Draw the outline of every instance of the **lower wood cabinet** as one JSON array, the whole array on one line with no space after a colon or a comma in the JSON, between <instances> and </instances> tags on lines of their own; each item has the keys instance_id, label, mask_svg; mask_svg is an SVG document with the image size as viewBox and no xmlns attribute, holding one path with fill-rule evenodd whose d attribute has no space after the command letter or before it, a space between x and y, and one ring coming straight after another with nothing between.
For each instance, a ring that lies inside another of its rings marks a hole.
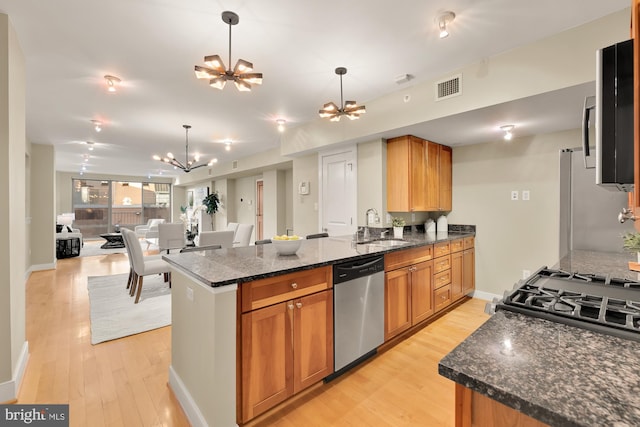
<instances>
[{"instance_id":1,"label":"lower wood cabinet","mask_svg":"<svg viewBox=\"0 0 640 427\"><path fill-rule=\"evenodd\" d=\"M326 289L331 286L330 268L307 272L243 284L245 307L256 307L248 301L282 301L242 313L238 335L240 344L238 353L239 361L238 383L239 393L238 423L245 423L302 390L320 381L333 372L333 289ZM323 285L326 290L299 297L300 290L310 283L307 289L315 290ZM266 287L273 290L273 296L260 291ZM316 279L326 273L326 283ZM286 296L294 296L285 300Z\"/></svg>"},{"instance_id":2,"label":"lower wood cabinet","mask_svg":"<svg viewBox=\"0 0 640 427\"><path fill-rule=\"evenodd\" d=\"M453 302L475 289L475 260L474 237L464 238L464 245L456 246L458 251L451 254L451 296Z\"/></svg>"},{"instance_id":3,"label":"lower wood cabinet","mask_svg":"<svg viewBox=\"0 0 640 427\"><path fill-rule=\"evenodd\" d=\"M395 336L426 319L434 313L433 294L433 261L425 261L413 265L386 272L385 277L385 341Z\"/></svg>"}]
</instances>

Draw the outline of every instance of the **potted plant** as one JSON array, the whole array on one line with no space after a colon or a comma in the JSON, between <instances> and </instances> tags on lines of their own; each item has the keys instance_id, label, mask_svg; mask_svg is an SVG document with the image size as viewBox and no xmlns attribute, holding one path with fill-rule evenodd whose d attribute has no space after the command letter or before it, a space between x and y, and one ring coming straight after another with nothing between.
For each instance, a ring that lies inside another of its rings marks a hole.
<instances>
[{"instance_id":1,"label":"potted plant","mask_svg":"<svg viewBox=\"0 0 640 427\"><path fill-rule=\"evenodd\" d=\"M394 232L394 238L402 239L403 235L403 230L405 225L405 221L403 218L399 217L393 217L392 220L392 224Z\"/></svg>"},{"instance_id":2,"label":"potted plant","mask_svg":"<svg viewBox=\"0 0 640 427\"><path fill-rule=\"evenodd\" d=\"M206 213L211 216L212 230L213 228L213 216L219 209L220 202L219 197L217 191L214 191L203 199L202 203L206 208Z\"/></svg>"},{"instance_id":3,"label":"potted plant","mask_svg":"<svg viewBox=\"0 0 640 427\"><path fill-rule=\"evenodd\" d=\"M623 247L626 251L630 252L634 252L638 254L638 261L640 264L640 233L635 232L633 233L626 233L623 237Z\"/></svg>"}]
</instances>

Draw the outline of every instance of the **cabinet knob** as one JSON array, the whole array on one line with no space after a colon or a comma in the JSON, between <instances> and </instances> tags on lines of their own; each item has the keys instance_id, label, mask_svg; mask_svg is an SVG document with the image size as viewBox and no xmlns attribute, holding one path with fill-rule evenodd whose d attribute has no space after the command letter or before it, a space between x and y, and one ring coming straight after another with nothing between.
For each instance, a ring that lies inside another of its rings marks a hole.
<instances>
[{"instance_id":1,"label":"cabinet knob","mask_svg":"<svg viewBox=\"0 0 640 427\"><path fill-rule=\"evenodd\" d=\"M291 282L291 286L293 289L297 289L298 286L297 283L293 282L292 284Z\"/></svg>"},{"instance_id":2,"label":"cabinet knob","mask_svg":"<svg viewBox=\"0 0 640 427\"><path fill-rule=\"evenodd\" d=\"M299 310L302 306L302 303L301 302L297 302L296 305L296 306Z\"/></svg>"},{"instance_id":3,"label":"cabinet knob","mask_svg":"<svg viewBox=\"0 0 640 427\"><path fill-rule=\"evenodd\" d=\"M294 306L292 303L289 303L288 305L288 309L293 310Z\"/></svg>"}]
</instances>

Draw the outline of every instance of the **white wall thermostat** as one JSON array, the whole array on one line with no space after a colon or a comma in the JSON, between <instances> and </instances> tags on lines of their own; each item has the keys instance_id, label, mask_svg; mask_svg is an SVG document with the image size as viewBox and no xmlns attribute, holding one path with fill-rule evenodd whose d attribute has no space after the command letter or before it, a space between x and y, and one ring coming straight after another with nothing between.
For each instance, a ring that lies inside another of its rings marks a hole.
<instances>
[{"instance_id":1,"label":"white wall thermostat","mask_svg":"<svg viewBox=\"0 0 640 427\"><path fill-rule=\"evenodd\" d=\"M310 185L309 181L301 181L299 184L298 189L298 193L301 195L308 195L310 191Z\"/></svg>"}]
</instances>

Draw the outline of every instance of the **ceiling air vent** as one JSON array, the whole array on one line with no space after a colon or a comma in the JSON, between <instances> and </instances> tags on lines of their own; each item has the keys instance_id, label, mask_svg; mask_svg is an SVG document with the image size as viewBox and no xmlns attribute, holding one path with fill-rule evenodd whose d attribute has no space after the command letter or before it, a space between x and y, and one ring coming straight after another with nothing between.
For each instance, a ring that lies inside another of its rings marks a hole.
<instances>
[{"instance_id":1,"label":"ceiling air vent","mask_svg":"<svg viewBox=\"0 0 640 427\"><path fill-rule=\"evenodd\" d=\"M238 162L239 161L235 160L233 161L232 162L232 169L234 170L238 168Z\"/></svg>"},{"instance_id":2,"label":"ceiling air vent","mask_svg":"<svg viewBox=\"0 0 640 427\"><path fill-rule=\"evenodd\" d=\"M462 91L462 74L459 74L452 77L450 77L444 80L441 80L435 83L435 100L438 101L456 96L461 95Z\"/></svg>"}]
</instances>

